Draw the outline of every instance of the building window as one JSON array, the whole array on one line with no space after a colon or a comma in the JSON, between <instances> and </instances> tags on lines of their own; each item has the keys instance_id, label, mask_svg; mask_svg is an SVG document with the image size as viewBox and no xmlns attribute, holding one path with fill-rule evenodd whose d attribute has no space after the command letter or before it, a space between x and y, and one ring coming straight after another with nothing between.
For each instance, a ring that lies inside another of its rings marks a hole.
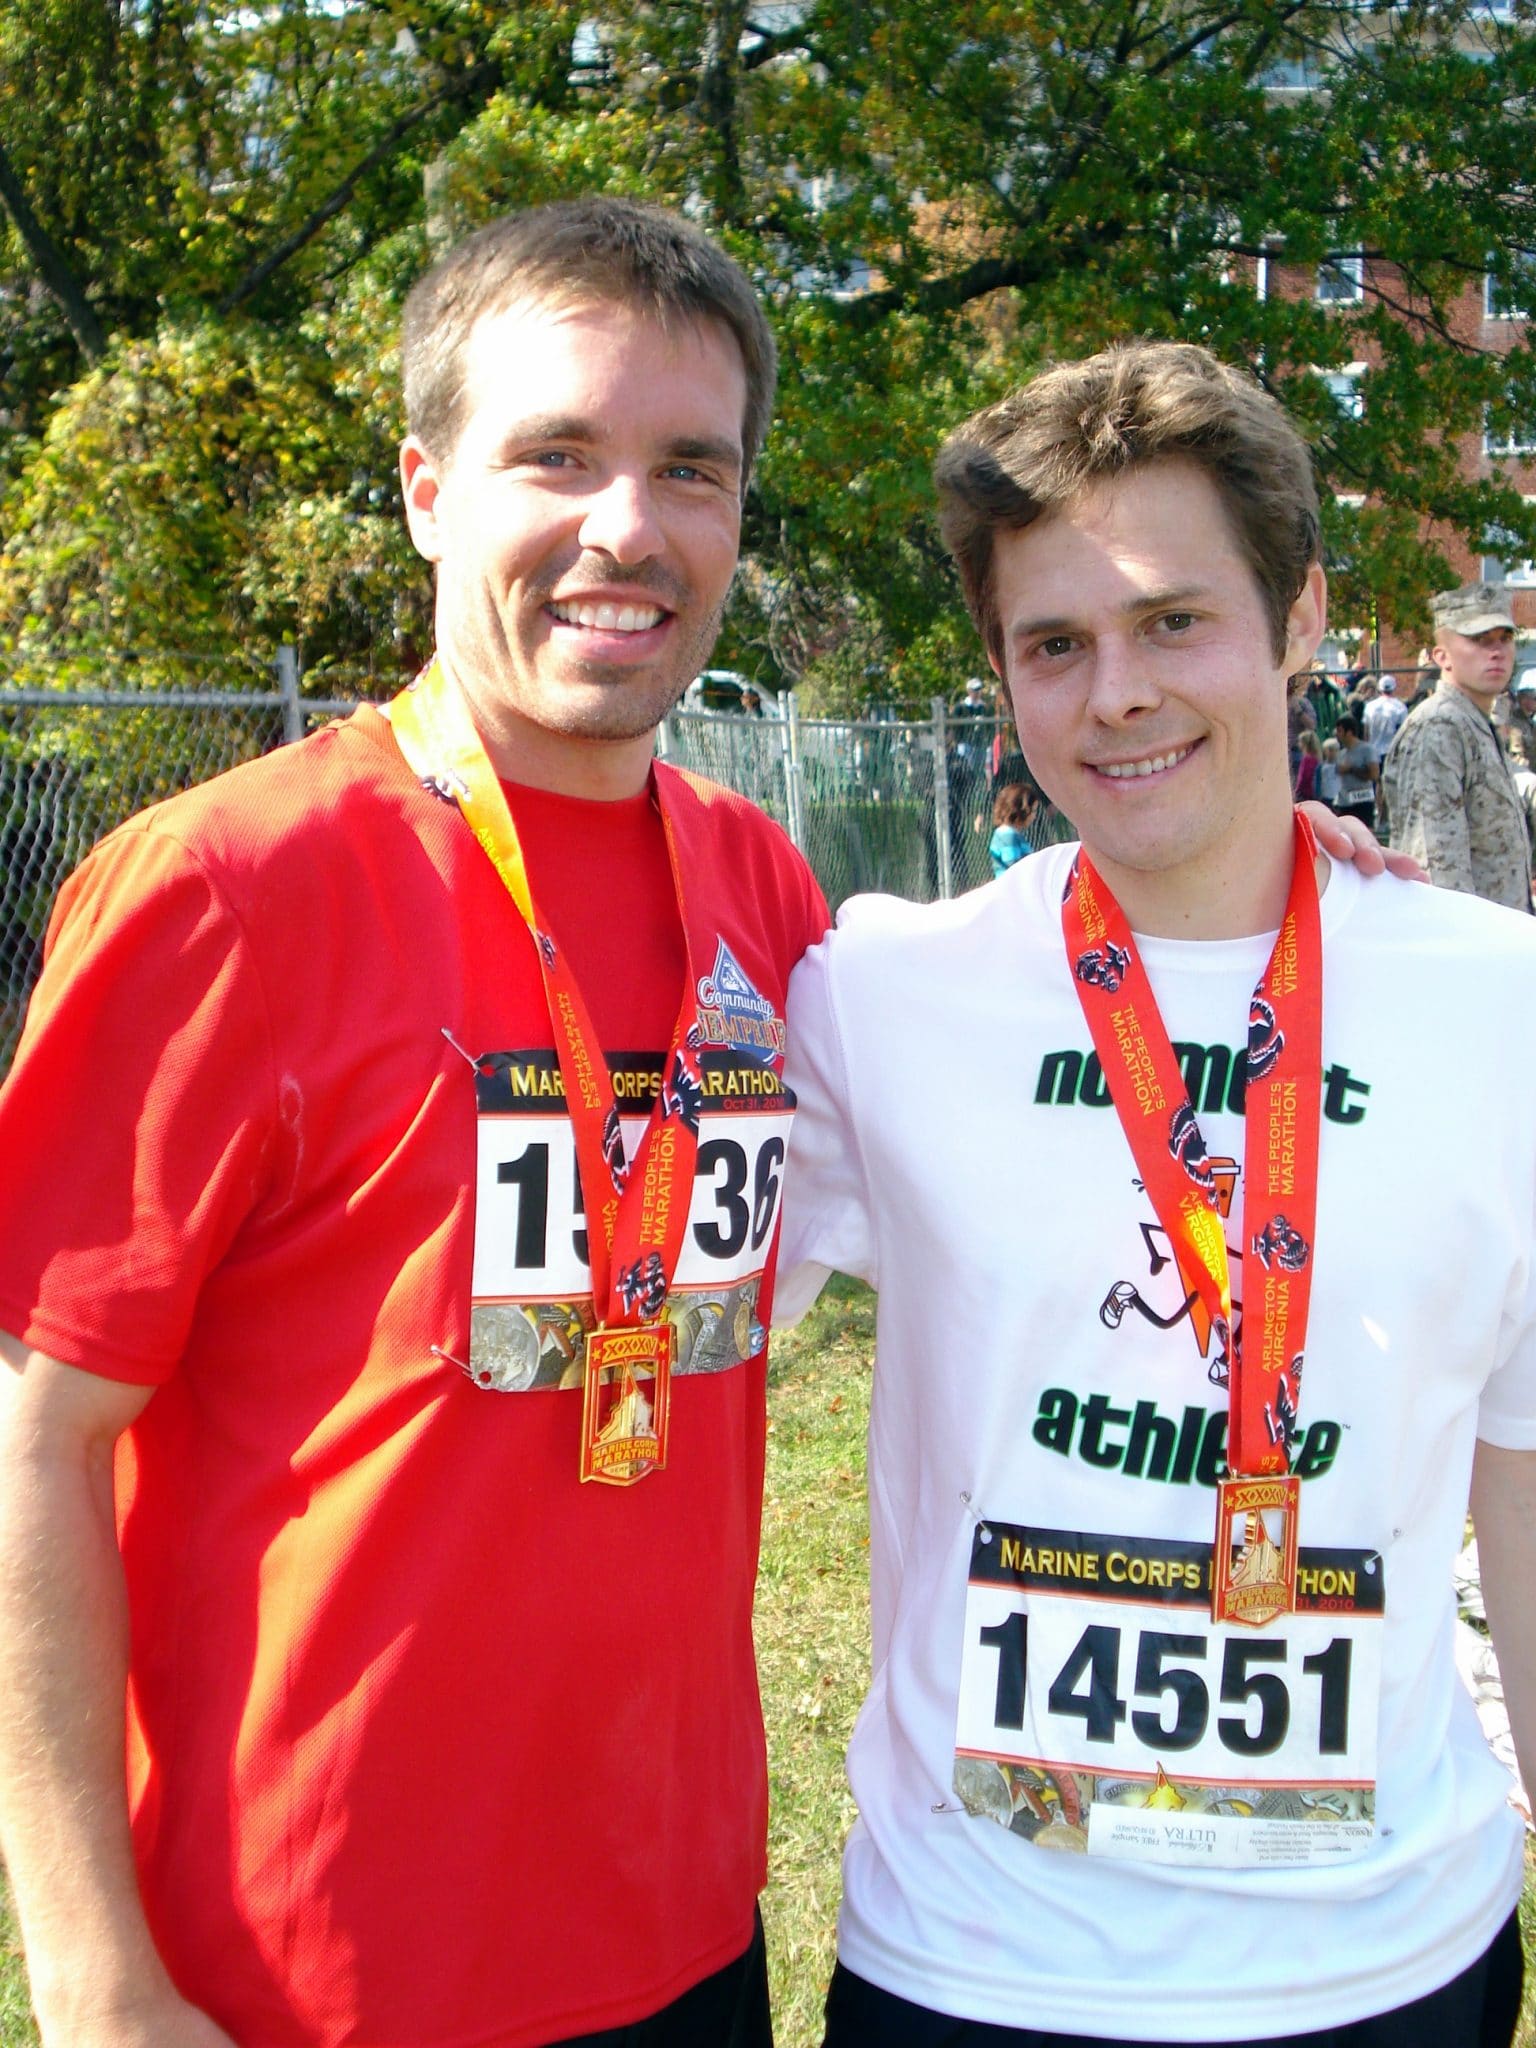
<instances>
[{"instance_id":1,"label":"building window","mask_svg":"<svg viewBox=\"0 0 1536 2048\"><path fill-rule=\"evenodd\" d=\"M1367 368L1366 364L1357 362L1335 371L1319 372L1342 417L1359 420L1365 414L1365 399L1363 383Z\"/></svg>"},{"instance_id":2,"label":"building window","mask_svg":"<svg viewBox=\"0 0 1536 2048\"><path fill-rule=\"evenodd\" d=\"M1256 82L1262 89L1272 92L1311 92L1323 83L1323 68L1317 56L1309 50L1277 58L1258 75Z\"/></svg>"},{"instance_id":3,"label":"building window","mask_svg":"<svg viewBox=\"0 0 1536 2048\"><path fill-rule=\"evenodd\" d=\"M1518 555L1518 549L1528 544L1506 530L1495 526L1487 530L1484 539L1485 552L1482 561L1482 577L1484 581L1519 589L1536 588L1536 557ZM1526 497L1526 505L1536 504L1536 499Z\"/></svg>"},{"instance_id":4,"label":"building window","mask_svg":"<svg viewBox=\"0 0 1536 2048\"><path fill-rule=\"evenodd\" d=\"M1525 320L1532 303L1536 303L1536 269L1527 261L1520 265L1521 279L1517 281L1502 281L1489 272L1484 277L1484 317L1493 320Z\"/></svg>"},{"instance_id":5,"label":"building window","mask_svg":"<svg viewBox=\"0 0 1536 2048\"><path fill-rule=\"evenodd\" d=\"M1495 457L1522 456L1536 455L1536 420L1527 420L1502 429L1497 429L1485 424L1483 443L1485 455Z\"/></svg>"},{"instance_id":6,"label":"building window","mask_svg":"<svg viewBox=\"0 0 1536 2048\"><path fill-rule=\"evenodd\" d=\"M1358 304L1364 297L1363 276L1364 260L1362 255L1335 255L1319 265L1315 297L1318 302L1325 304Z\"/></svg>"}]
</instances>

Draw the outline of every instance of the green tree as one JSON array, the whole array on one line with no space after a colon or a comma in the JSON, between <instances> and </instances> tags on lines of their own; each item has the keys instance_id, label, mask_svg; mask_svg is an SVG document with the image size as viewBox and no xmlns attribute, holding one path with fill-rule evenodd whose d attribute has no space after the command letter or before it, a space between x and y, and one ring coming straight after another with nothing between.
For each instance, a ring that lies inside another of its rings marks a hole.
<instances>
[{"instance_id":1,"label":"green tree","mask_svg":"<svg viewBox=\"0 0 1536 2048\"><path fill-rule=\"evenodd\" d=\"M746 556L721 658L815 686L829 703L948 690L976 658L931 523L927 468L942 431L1048 357L1133 333L1192 336L1261 371L1310 435L1328 495L1339 609L1411 624L1448 571L1436 535L1536 537L1517 476L1468 484L1456 449L1484 429L1522 441L1536 416L1536 361L1520 327L1507 353L1485 352L1457 302L1489 270L1517 297L1536 250L1528 142L1536 53L1532 0L1491 8L1450 0L1372 9L1344 0L633 0L623 5L283 1L236 15L187 4L36 0L0 31L0 340L9 409L0 622L10 634L165 637L151 564L176 537L174 516L144 526L141 568L110 559L134 451L118 380L160 378L152 435L165 492L199 537L199 600L177 613L208 635L291 632L321 661L408 661L423 644L426 593L397 536L392 335L404 286L442 237L509 207L577 190L617 189L689 207L747 262L770 300L784 355L780 417L749 508ZM1310 289L1318 264L1358 252L1366 261L1360 301L1320 305ZM224 362L238 383L213 456L197 440ZM1317 373L1369 363L1359 416ZM71 555L71 503L89 502L92 542Z\"/></svg>"}]
</instances>

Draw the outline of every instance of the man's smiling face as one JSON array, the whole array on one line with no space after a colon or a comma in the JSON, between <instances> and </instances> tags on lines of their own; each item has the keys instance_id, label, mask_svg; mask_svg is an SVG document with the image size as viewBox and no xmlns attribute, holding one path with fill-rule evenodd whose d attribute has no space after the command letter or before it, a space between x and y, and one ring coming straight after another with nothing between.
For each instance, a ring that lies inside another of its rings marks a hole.
<instances>
[{"instance_id":1,"label":"man's smiling face","mask_svg":"<svg viewBox=\"0 0 1536 2048\"><path fill-rule=\"evenodd\" d=\"M1314 570L1289 616L1287 650L1277 657L1257 580L1238 548L1225 505L1206 473L1183 459L1170 458L1097 485L1061 511L995 537L992 589L1018 732L1030 769L1068 818L1134 921L1140 910L1144 929L1192 929L1226 906L1258 899L1252 883L1278 866L1289 871L1291 798L1286 729L1286 680L1311 657L1324 620L1322 571Z\"/></svg>"},{"instance_id":2,"label":"man's smiling face","mask_svg":"<svg viewBox=\"0 0 1536 2048\"><path fill-rule=\"evenodd\" d=\"M511 778L600 795L643 781L653 730L707 660L718 631L739 547L745 374L736 342L725 327L706 320L670 331L626 306L604 303L557 306L520 302L481 317L466 347L464 417L453 449L437 456L409 438L401 451L409 530L420 552L438 565L437 630L439 655L468 702L498 770Z\"/></svg>"}]
</instances>

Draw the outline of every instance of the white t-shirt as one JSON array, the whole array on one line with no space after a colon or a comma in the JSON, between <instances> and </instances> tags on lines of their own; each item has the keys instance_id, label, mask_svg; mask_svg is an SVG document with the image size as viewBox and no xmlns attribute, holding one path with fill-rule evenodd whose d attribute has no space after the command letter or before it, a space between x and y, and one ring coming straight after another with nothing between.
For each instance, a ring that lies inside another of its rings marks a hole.
<instances>
[{"instance_id":1,"label":"white t-shirt","mask_svg":"<svg viewBox=\"0 0 1536 2048\"><path fill-rule=\"evenodd\" d=\"M1059 907L1072 848L1051 848L959 902L925 907L860 898L795 973L790 1004L791 1080L800 1097L776 1309L798 1314L833 1267L879 1288L876 1383L869 1444L874 1676L848 1755L860 1816L846 1850L839 1953L858 1974L929 2009L1000 2024L1155 2041L1258 2037L1347 2023L1429 1993L1463 1970L1491 1941L1521 1890L1521 1831L1453 1668L1450 1566L1461 1542L1474 1439L1536 1448L1536 1092L1503 1090L1491 1055L1500 1021L1536 1013L1536 928L1474 899L1335 870L1323 899L1325 1083L1310 1330L1300 1399L1301 1561L1314 1612L1258 1630L1215 1630L1188 1559L1210 1553L1227 1398L1107 1096L1064 956ZM1241 1245L1241 1077L1250 998L1271 939L1143 943L1144 957ZM1082 1853L1085 1837L1115 1841L1129 1797L1166 1862ZM1203 1864L1211 1835L1248 1845L1246 1868Z\"/></svg>"},{"instance_id":2,"label":"white t-shirt","mask_svg":"<svg viewBox=\"0 0 1536 2048\"><path fill-rule=\"evenodd\" d=\"M1405 705L1394 694L1384 694L1373 699L1366 705L1364 715L1365 736L1380 761L1407 714Z\"/></svg>"}]
</instances>

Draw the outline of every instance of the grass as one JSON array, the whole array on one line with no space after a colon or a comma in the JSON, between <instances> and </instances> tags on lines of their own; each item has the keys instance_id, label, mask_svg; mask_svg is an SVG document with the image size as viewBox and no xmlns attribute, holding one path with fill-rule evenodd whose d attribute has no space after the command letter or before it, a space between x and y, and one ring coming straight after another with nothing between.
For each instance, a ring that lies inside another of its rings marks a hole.
<instances>
[{"instance_id":1,"label":"grass","mask_svg":"<svg viewBox=\"0 0 1536 2048\"><path fill-rule=\"evenodd\" d=\"M8 1895L0 1878L0 2042L7 2048L21 2048L21 2044L35 2043L38 2037L31 2023L24 1971L21 1963L20 1946Z\"/></svg>"},{"instance_id":2,"label":"grass","mask_svg":"<svg viewBox=\"0 0 1536 2048\"><path fill-rule=\"evenodd\" d=\"M867 1546L862 1473L873 1345L873 1302L867 1291L836 1281L798 1331L776 1340L771 1374L768 1481L758 1602L758 1645L768 1731L772 1797L769 1888L764 1900L779 2048L817 2048L821 2038L820 2004L831 1966L838 1899L840 1845L853 1816L841 1760L867 1677ZM0 2048L34 2045L13 1921L0 1886ZM1528 1845L1523 1921L1526 1929L1527 1989L1517 2048L1536 2048L1536 1855Z\"/></svg>"},{"instance_id":3,"label":"grass","mask_svg":"<svg viewBox=\"0 0 1536 2048\"><path fill-rule=\"evenodd\" d=\"M835 1280L798 1330L776 1339L771 1357L767 1482L756 1622L770 1761L770 1879L764 1904L778 2048L804 2048L821 2041L821 2003L831 1970L840 1882L839 1848L854 1816L841 1761L868 1678L868 1551L863 1470L873 1348L873 1295Z\"/></svg>"}]
</instances>

